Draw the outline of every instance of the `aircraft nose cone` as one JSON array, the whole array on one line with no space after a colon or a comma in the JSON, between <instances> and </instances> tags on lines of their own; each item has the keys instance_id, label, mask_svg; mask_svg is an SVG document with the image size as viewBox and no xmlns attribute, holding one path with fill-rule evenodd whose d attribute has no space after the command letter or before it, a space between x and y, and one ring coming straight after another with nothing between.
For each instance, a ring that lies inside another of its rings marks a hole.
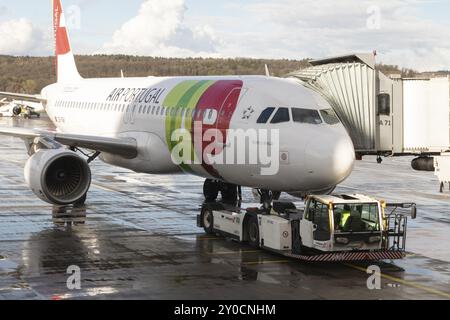
<instances>
[{"instance_id":1,"label":"aircraft nose cone","mask_svg":"<svg viewBox=\"0 0 450 320\"><path fill-rule=\"evenodd\" d=\"M354 167L355 157L355 152L353 144L345 129L340 130L317 131L314 139L310 141L307 147L308 161L308 171L312 178L312 184L316 190L325 190L336 186L347 178L351 173Z\"/></svg>"},{"instance_id":2,"label":"aircraft nose cone","mask_svg":"<svg viewBox=\"0 0 450 320\"><path fill-rule=\"evenodd\" d=\"M355 152L353 144L351 140L348 136L342 136L335 142L332 153L332 170L335 180L341 182L349 176L353 170L355 161Z\"/></svg>"}]
</instances>

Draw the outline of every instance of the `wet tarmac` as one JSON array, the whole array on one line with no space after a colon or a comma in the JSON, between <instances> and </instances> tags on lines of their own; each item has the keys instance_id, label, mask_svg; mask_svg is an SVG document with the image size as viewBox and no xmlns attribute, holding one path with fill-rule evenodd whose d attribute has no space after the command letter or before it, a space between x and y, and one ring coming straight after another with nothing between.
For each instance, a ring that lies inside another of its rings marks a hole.
<instances>
[{"instance_id":1,"label":"wet tarmac","mask_svg":"<svg viewBox=\"0 0 450 320\"><path fill-rule=\"evenodd\" d=\"M368 290L366 264L311 264L301 263L214 236L208 236L196 227L196 218L202 199L201 193L203 180L189 175L165 176L142 175L105 165L98 161L93 164L93 184L85 208L55 208L38 200L24 183L23 168L27 156L23 142L17 139L0 136L0 299L266 299L450 299L450 192L439 194L437 179L432 174L412 172L409 159L388 159L380 166L372 156L358 163L354 173L337 191L342 192L358 192L377 196L389 201L415 201L419 208L419 218L409 223L407 246L408 257L401 261L387 261L378 263L382 271L381 290ZM16 120L0 119L0 124L41 128L52 127L46 120ZM69 266L78 266L81 271L81 290L68 290L67 285ZM253 201L250 190L244 189L244 197Z\"/></svg>"}]
</instances>

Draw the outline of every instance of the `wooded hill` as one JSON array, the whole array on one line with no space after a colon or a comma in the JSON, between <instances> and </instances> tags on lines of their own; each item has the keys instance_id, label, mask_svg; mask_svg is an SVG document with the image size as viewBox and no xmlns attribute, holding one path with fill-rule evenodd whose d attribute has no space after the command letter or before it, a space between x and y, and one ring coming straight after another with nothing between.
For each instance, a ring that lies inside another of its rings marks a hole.
<instances>
[{"instance_id":1,"label":"wooded hill","mask_svg":"<svg viewBox=\"0 0 450 320\"><path fill-rule=\"evenodd\" d=\"M269 66L271 74L275 76L283 76L293 71L309 67L308 59L300 60L269 60L240 58L232 59L189 58L183 59L171 58L140 57L120 55L96 55L92 56L76 56L77 65L82 76L87 78L108 77L119 77L122 69L126 77L155 76L189 76L212 75L265 75L265 63ZM41 89L47 85L55 82L55 66L53 57L22 57L0 56L0 91L5 91L30 94L39 93ZM397 66L379 65L380 69L387 74L395 73L410 77L418 74L412 70L400 70Z\"/></svg>"}]
</instances>

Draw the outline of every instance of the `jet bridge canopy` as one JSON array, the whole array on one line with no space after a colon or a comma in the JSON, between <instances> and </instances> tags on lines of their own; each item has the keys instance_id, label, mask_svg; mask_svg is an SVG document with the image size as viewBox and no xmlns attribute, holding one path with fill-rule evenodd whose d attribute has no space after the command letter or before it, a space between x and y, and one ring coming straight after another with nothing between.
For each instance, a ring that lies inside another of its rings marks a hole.
<instances>
[{"instance_id":1,"label":"jet bridge canopy","mask_svg":"<svg viewBox=\"0 0 450 320\"><path fill-rule=\"evenodd\" d=\"M353 141L356 151L360 156L371 154L400 156L414 154L433 155L450 150L450 77L404 79L398 76L389 77L376 69L375 56L370 54L354 54L345 56L310 61L312 67L294 72L288 76L296 79L306 86L316 91L324 97L336 111Z\"/></svg>"},{"instance_id":2,"label":"jet bridge canopy","mask_svg":"<svg viewBox=\"0 0 450 320\"><path fill-rule=\"evenodd\" d=\"M350 55L311 61L312 67L294 72L288 75L299 80L305 85L318 92L329 102L336 112L349 132L357 151L370 152L376 152L377 147L376 138L377 123L375 101L376 103L376 82L375 59L373 55L367 54L355 54Z\"/></svg>"}]
</instances>

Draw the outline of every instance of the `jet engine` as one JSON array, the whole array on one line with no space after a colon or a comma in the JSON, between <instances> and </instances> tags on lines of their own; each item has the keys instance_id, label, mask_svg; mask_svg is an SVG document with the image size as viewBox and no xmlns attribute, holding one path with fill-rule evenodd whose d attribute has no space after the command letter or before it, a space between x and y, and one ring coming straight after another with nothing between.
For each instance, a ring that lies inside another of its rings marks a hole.
<instances>
[{"instance_id":1,"label":"jet engine","mask_svg":"<svg viewBox=\"0 0 450 320\"><path fill-rule=\"evenodd\" d=\"M417 171L422 171L433 172L435 171L434 162L434 158L432 157L419 157L415 159L413 159L411 164L412 168Z\"/></svg>"},{"instance_id":2,"label":"jet engine","mask_svg":"<svg viewBox=\"0 0 450 320\"><path fill-rule=\"evenodd\" d=\"M19 106L15 106L12 110L13 114L16 116L17 116L21 115L22 111L22 108Z\"/></svg>"},{"instance_id":3,"label":"jet engine","mask_svg":"<svg viewBox=\"0 0 450 320\"><path fill-rule=\"evenodd\" d=\"M26 182L33 192L42 200L51 204L58 205L66 205L73 204L84 198L90 187L91 181L91 172L89 166L85 160L74 152L63 149L40 149L30 158L26 164L24 172Z\"/></svg>"}]
</instances>

